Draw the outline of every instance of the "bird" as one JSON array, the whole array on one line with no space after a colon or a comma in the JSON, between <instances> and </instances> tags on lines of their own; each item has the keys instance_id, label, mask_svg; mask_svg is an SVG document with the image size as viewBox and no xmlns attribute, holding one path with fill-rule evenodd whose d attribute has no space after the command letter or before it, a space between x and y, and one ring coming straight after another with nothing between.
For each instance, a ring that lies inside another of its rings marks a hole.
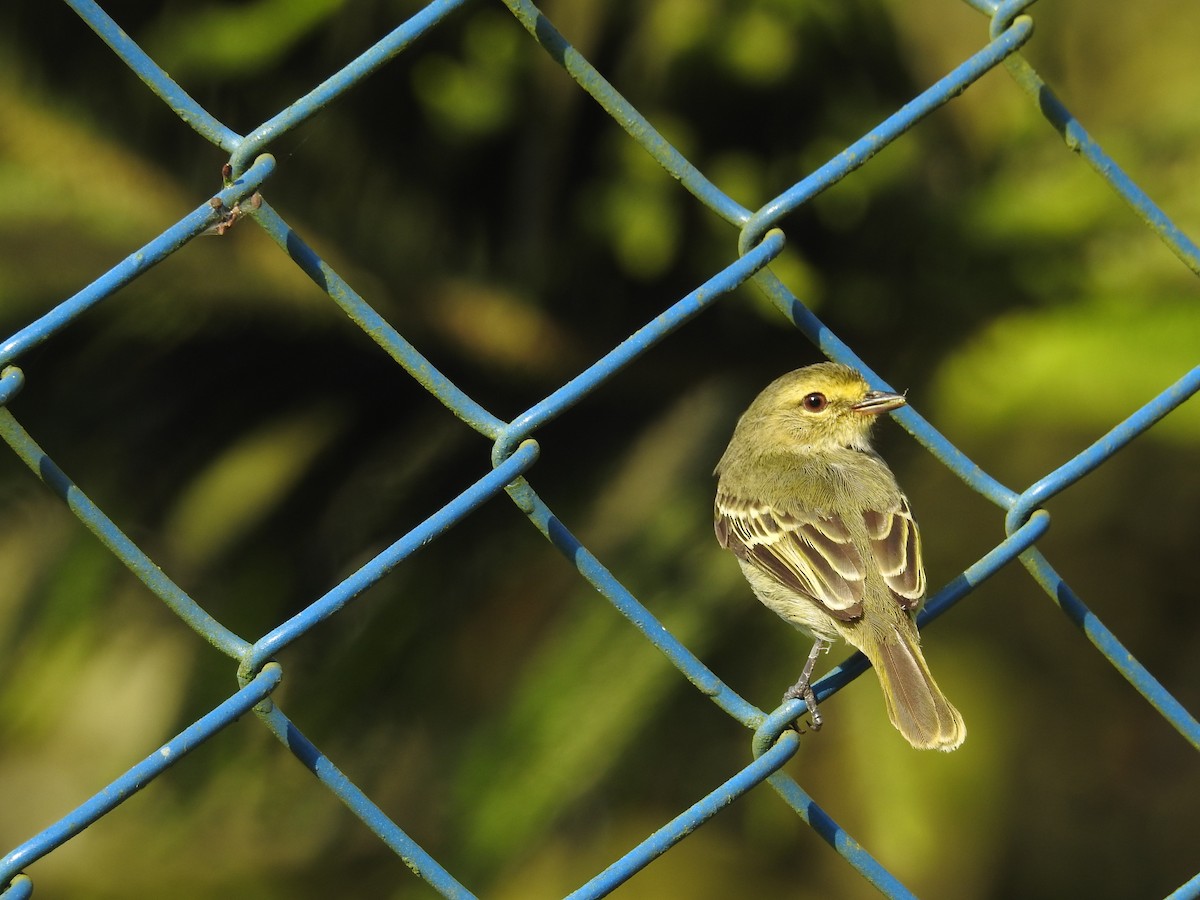
<instances>
[{"instance_id":1,"label":"bird","mask_svg":"<svg viewBox=\"0 0 1200 900\"><path fill-rule=\"evenodd\" d=\"M798 681L784 694L784 700L805 699L814 731L823 724L810 683L817 657L839 637L865 654L877 673L890 722L914 748L953 751L967 736L963 718L937 685L922 654L915 618L925 599L926 584L918 525L892 471L871 446L870 433L878 416L907 404L905 395L872 389L859 371L840 363L824 362L794 370L772 381L744 411L714 472L718 479L714 508L715 534L720 545L733 553L758 600L815 642Z\"/></svg>"}]
</instances>

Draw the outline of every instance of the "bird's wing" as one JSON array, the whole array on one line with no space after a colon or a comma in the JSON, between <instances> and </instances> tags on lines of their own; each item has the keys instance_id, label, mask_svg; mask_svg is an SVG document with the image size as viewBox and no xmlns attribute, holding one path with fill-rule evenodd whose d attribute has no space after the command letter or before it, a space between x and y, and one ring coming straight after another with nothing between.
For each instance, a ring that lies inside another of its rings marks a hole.
<instances>
[{"instance_id":1,"label":"bird's wing","mask_svg":"<svg viewBox=\"0 0 1200 900\"><path fill-rule=\"evenodd\" d=\"M867 510L863 514L874 562L901 606L910 610L917 607L924 596L926 588L919 531L905 497L900 495L897 505L886 512Z\"/></svg>"},{"instance_id":2,"label":"bird's wing","mask_svg":"<svg viewBox=\"0 0 1200 900\"><path fill-rule=\"evenodd\" d=\"M909 611L919 607L926 590L919 531L906 499L900 494L895 505L887 511L867 510L862 514L872 558L865 564L840 516L778 510L764 503L742 499L720 491L716 499L715 528L718 541L740 559L751 564L797 593L809 598L834 617L848 622L861 616L867 565L874 564L899 605Z\"/></svg>"},{"instance_id":3,"label":"bird's wing","mask_svg":"<svg viewBox=\"0 0 1200 900\"><path fill-rule=\"evenodd\" d=\"M842 621L851 621L861 617L866 567L841 518L835 514L826 516L776 509L766 504L719 492L716 499L715 528L718 541L743 561L756 567L793 591L812 600L830 615ZM890 536L884 532L879 541L887 543Z\"/></svg>"}]
</instances>

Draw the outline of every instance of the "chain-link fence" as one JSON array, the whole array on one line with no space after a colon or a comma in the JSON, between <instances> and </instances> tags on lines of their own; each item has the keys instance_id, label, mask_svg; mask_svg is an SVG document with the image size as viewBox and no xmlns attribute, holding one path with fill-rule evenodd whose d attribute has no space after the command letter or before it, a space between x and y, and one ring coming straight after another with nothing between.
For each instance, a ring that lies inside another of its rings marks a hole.
<instances>
[{"instance_id":1,"label":"chain-link fence","mask_svg":"<svg viewBox=\"0 0 1200 900\"><path fill-rule=\"evenodd\" d=\"M786 219L991 71L1003 66L1072 150L1133 209L1187 267L1200 274L1200 251L1094 141L1019 52L1034 33L1027 2L969 2L991 20L990 37L973 55L796 183L751 210L732 199L681 153L530 2L504 1L533 40L689 193L737 233L737 256L561 386L512 419L498 416L455 385L283 219L269 201L271 177L286 164L269 153L274 145L405 52L420 53L415 43L466 4L461 0L430 3L323 83L244 136L236 133L196 102L94 2L66 2L134 73L197 134L229 154L224 188L115 266L2 343L0 405L19 395L27 377L18 366L103 301L120 302L122 289L200 235L259 227L398 365L464 423L492 444L491 468L477 472L469 487L316 600L253 640L242 637L175 582L50 457L7 408L0 410L0 432L15 453L122 564L199 636L236 663L241 688L96 793L4 856L0 874L3 898L27 898L35 883L24 871L103 818L249 711L418 876L446 897L472 897L469 888L407 833L404 809L382 809L303 734L272 696L285 674L275 657L488 502L506 494L529 521L697 690L752 734L753 757L716 789L697 797L695 803L569 894L576 898L605 896L763 782L865 879L889 897L911 896L907 888L819 807L785 767L806 738L790 727L804 707L798 700L764 712L742 697L651 613L551 509L537 490L540 429L566 414L673 332L746 283L755 285L824 355L862 369L876 386L885 382L768 268L784 249ZM940 462L1002 511L1006 537L930 597L920 624L947 613L985 579L1018 561L1098 651L1192 747L1200 749L1200 724L1083 603L1036 546L1051 525L1045 502L1098 468L1200 389L1200 366L1183 375L1093 443L1024 490L1007 488L933 428L913 406L897 412L897 420ZM856 654L816 682L816 696L823 701L864 672L866 659ZM1200 873L1171 896L1200 897Z\"/></svg>"}]
</instances>

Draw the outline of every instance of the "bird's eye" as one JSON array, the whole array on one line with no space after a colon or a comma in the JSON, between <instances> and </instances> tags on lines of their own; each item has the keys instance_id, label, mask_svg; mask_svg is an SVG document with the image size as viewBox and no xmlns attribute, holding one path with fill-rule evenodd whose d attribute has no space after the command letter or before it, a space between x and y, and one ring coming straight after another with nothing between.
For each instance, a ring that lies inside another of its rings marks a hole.
<instances>
[{"instance_id":1,"label":"bird's eye","mask_svg":"<svg viewBox=\"0 0 1200 900\"><path fill-rule=\"evenodd\" d=\"M802 403L805 410L813 413L820 412L826 408L828 402L825 395L819 392L815 392L807 395L803 398Z\"/></svg>"}]
</instances>

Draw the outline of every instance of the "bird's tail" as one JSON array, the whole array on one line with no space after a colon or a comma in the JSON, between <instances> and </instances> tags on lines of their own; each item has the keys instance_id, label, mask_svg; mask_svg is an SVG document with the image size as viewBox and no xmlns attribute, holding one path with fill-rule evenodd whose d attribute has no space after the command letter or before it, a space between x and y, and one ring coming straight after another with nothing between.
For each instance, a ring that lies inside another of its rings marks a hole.
<instances>
[{"instance_id":1,"label":"bird's tail","mask_svg":"<svg viewBox=\"0 0 1200 900\"><path fill-rule=\"evenodd\" d=\"M875 647L865 648L879 677L890 721L916 749L936 749L947 752L958 748L966 737L966 729L961 715L943 694L931 674L921 652L915 627L893 627L880 635L881 639Z\"/></svg>"}]
</instances>

